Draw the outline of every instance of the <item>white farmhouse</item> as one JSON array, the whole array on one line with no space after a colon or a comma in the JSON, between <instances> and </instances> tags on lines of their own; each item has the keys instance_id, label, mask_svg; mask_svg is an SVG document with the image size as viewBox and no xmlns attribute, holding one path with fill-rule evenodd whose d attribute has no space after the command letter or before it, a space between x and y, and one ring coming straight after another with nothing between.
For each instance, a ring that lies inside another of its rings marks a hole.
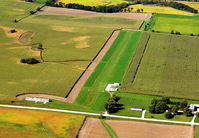
<instances>
[{"instance_id":1,"label":"white farmhouse","mask_svg":"<svg viewBox=\"0 0 199 138\"><path fill-rule=\"evenodd\" d=\"M199 104L190 104L189 109L194 112L199 112Z\"/></svg>"}]
</instances>

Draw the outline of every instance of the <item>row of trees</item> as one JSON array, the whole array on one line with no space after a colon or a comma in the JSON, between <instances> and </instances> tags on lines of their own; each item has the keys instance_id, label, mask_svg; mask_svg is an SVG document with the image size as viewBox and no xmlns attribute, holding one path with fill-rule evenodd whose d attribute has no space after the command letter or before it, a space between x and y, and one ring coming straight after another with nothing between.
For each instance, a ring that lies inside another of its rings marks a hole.
<instances>
[{"instance_id":1,"label":"row of trees","mask_svg":"<svg viewBox=\"0 0 199 138\"><path fill-rule=\"evenodd\" d=\"M73 3L65 4L61 2L57 3L56 4L56 0L48 0L46 3L47 6L62 7L67 8L80 9L85 10L98 12L109 13L117 12L122 11L122 9L126 8L132 4L123 3L118 5L102 6L87 6L79 4Z\"/></svg>"},{"instance_id":2,"label":"row of trees","mask_svg":"<svg viewBox=\"0 0 199 138\"><path fill-rule=\"evenodd\" d=\"M198 13L198 10L191 7L182 3L175 2L171 2L157 1L150 1L146 0L144 1L137 1L136 4L147 4L145 5L150 4L155 4L161 6L166 6L171 7L176 9L190 12L194 13Z\"/></svg>"}]
</instances>

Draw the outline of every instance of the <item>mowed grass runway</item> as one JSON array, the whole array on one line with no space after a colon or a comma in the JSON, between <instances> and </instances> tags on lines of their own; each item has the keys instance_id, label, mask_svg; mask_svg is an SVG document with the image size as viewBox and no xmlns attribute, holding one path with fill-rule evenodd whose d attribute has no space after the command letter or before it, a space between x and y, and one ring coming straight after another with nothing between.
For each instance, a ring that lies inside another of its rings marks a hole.
<instances>
[{"instance_id":1,"label":"mowed grass runway","mask_svg":"<svg viewBox=\"0 0 199 138\"><path fill-rule=\"evenodd\" d=\"M199 21L199 16L190 16L172 15L156 14L153 18L150 24L151 24L149 29L150 31L153 30L168 33L170 33L172 30L176 32L176 31L181 33L182 34L191 34L191 33L195 35L199 34L199 25L198 27Z\"/></svg>"},{"instance_id":2,"label":"mowed grass runway","mask_svg":"<svg viewBox=\"0 0 199 138\"><path fill-rule=\"evenodd\" d=\"M144 54L133 82L132 79L135 75L131 71L135 71L134 66L131 66L128 73L125 78L123 85L123 91L126 92L139 93L143 94L165 96L192 99L199 100L199 89L198 85L199 77L199 57L198 55L199 49L198 45L199 41L199 37L180 36L164 34L151 33L150 38L147 45L146 50ZM133 62L133 64L137 62Z\"/></svg>"},{"instance_id":3,"label":"mowed grass runway","mask_svg":"<svg viewBox=\"0 0 199 138\"><path fill-rule=\"evenodd\" d=\"M87 107L89 107L94 110L99 111L103 111L105 102L106 102L110 95L106 92L104 90L107 84L110 83L118 82L120 83L123 79L125 73L128 68L130 62L132 57L134 54L138 43L141 36L142 32L125 31L121 31L119 35L110 49L99 64L86 83L82 89L78 97L75 102L75 104L81 105Z\"/></svg>"},{"instance_id":4,"label":"mowed grass runway","mask_svg":"<svg viewBox=\"0 0 199 138\"><path fill-rule=\"evenodd\" d=\"M54 15L40 13L29 17L17 23L12 22L15 19L19 19L28 15L30 10L33 10L42 5L35 3L31 3L15 0L9 0L7 1L0 1L0 55L0 77L0 101L5 102L14 100L16 95L22 93L43 93L61 96L66 96L72 86L103 45L113 30L119 28L130 28L137 24L137 20L124 19L108 17L82 17L76 16ZM27 65L19 63L21 58L33 57L39 59L40 57L38 52L31 49L32 46L36 46L37 43L42 43L44 48L43 57L46 62L35 65ZM32 32L34 36L27 38L28 44L23 44L19 43L18 39L20 35L27 31ZM16 29L17 32L13 34L9 33L10 29ZM5 8L10 4L16 8Z\"/></svg>"}]
</instances>

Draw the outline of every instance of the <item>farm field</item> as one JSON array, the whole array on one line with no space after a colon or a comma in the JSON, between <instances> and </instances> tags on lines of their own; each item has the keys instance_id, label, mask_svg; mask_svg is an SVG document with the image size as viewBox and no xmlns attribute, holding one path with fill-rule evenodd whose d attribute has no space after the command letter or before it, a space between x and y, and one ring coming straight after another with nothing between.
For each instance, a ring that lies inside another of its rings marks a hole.
<instances>
[{"instance_id":1,"label":"farm field","mask_svg":"<svg viewBox=\"0 0 199 138\"><path fill-rule=\"evenodd\" d=\"M147 5L139 4L135 4L137 5L132 5L128 7L127 6L127 10L129 8L131 8L131 12L137 12L138 9L143 9L143 12L146 13L154 13L169 14L173 14L182 15L186 15L191 16L195 14L188 12L180 10L175 9L170 7L165 7L153 5Z\"/></svg>"},{"instance_id":2,"label":"farm field","mask_svg":"<svg viewBox=\"0 0 199 138\"><path fill-rule=\"evenodd\" d=\"M82 138L94 138L92 137L98 138L102 138L100 137L106 138L110 138L110 137L108 133L104 127L103 126L99 119L93 118L87 118L82 127L79 133L79 136L77 137Z\"/></svg>"},{"instance_id":3,"label":"farm field","mask_svg":"<svg viewBox=\"0 0 199 138\"><path fill-rule=\"evenodd\" d=\"M122 89L123 92L135 93L164 96L175 97L188 99L192 99L199 100L198 93L199 91L197 83L198 81L198 50L198 46L199 38L197 37L180 36L172 35L165 34L151 33L150 38L147 44L142 44L147 46L143 58L138 57L144 53L141 52L137 54L137 60L133 60L130 68L123 82ZM139 59L142 59L140 64L138 70L134 65L138 66Z\"/></svg>"},{"instance_id":4,"label":"farm field","mask_svg":"<svg viewBox=\"0 0 199 138\"><path fill-rule=\"evenodd\" d=\"M0 1L0 21L0 57L1 67L0 76L1 76L0 83L1 90L0 91L0 101L3 102L14 100L16 95L22 93L43 93L61 96L66 96L72 86L77 79L97 53L113 30L117 28L130 28L138 25L140 21L136 20L124 19L108 17L87 17L45 14L37 14L24 19L17 23L13 23L14 18L18 20L28 15L30 10L36 9L41 4L34 3L30 3L14 0L7 1ZM39 60L40 59L39 52L32 49L36 45L41 42L44 48L43 57L46 62L35 65L28 65L19 63L21 58L33 57ZM19 36L27 32L31 32L31 35L24 37L21 43ZM15 8L7 10L6 6L11 3ZM13 34L7 33L12 29L16 29L17 32Z\"/></svg>"},{"instance_id":5,"label":"farm field","mask_svg":"<svg viewBox=\"0 0 199 138\"><path fill-rule=\"evenodd\" d=\"M0 111L0 134L1 136L12 137L20 138L25 137L23 138L36 137L42 137L40 138L49 137L63 137L72 138L76 137L85 117L80 115L76 115L60 113L51 112L39 111L27 110L19 109L15 109L1 108Z\"/></svg>"},{"instance_id":6,"label":"farm field","mask_svg":"<svg viewBox=\"0 0 199 138\"><path fill-rule=\"evenodd\" d=\"M153 30L166 33L170 33L172 30L176 32L180 32L182 34L186 34L190 35L191 33L195 35L199 34L199 25L198 27L199 21L199 16L190 16L172 15L160 14L156 14L153 18L151 22L150 21L150 26L149 31Z\"/></svg>"},{"instance_id":7,"label":"farm field","mask_svg":"<svg viewBox=\"0 0 199 138\"><path fill-rule=\"evenodd\" d=\"M122 137L122 138L126 137L137 138L144 138L148 137L153 138L172 138L170 137L177 138L192 138L193 136L193 127L189 126L177 125L171 125L161 124L151 123L132 121L114 120L106 120L107 123L111 126L113 130L117 133L118 137Z\"/></svg>"},{"instance_id":8,"label":"farm field","mask_svg":"<svg viewBox=\"0 0 199 138\"><path fill-rule=\"evenodd\" d=\"M126 0L84 0L86 1L78 0L58 0L57 3L61 2L65 4L73 3L89 6L100 6L107 5L105 6L112 5L117 5L123 3L130 3L130 1Z\"/></svg>"}]
</instances>

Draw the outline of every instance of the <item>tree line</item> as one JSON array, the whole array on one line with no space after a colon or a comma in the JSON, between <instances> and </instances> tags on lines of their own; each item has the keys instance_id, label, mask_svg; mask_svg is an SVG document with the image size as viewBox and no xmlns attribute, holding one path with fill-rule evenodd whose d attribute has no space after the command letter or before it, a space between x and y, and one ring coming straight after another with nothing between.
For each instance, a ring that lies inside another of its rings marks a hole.
<instances>
[{"instance_id":1,"label":"tree line","mask_svg":"<svg viewBox=\"0 0 199 138\"><path fill-rule=\"evenodd\" d=\"M79 9L85 10L98 12L109 13L118 12L122 11L122 9L126 8L131 5L133 4L122 3L118 5L102 6L87 6L79 4L73 3L66 4L61 2L57 3L56 4L56 0L48 0L46 3L47 6L60 7L66 8Z\"/></svg>"},{"instance_id":2,"label":"tree line","mask_svg":"<svg viewBox=\"0 0 199 138\"><path fill-rule=\"evenodd\" d=\"M151 4L155 4L161 6L165 6L174 8L180 10L187 11L193 13L198 13L198 10L195 9L189 6L182 3L175 2L171 2L157 1L150 1L147 0L143 1L137 1L136 4L145 4L143 5Z\"/></svg>"},{"instance_id":3,"label":"tree line","mask_svg":"<svg viewBox=\"0 0 199 138\"><path fill-rule=\"evenodd\" d=\"M188 102L185 100L181 102L179 102L171 101L170 98L166 97L161 98L163 99L154 99L151 101L151 105L149 107L149 112L153 114L160 114L166 112L165 115L166 118L169 119L173 118L176 114L177 115L179 110L182 110L184 115L188 116L192 116L192 112L189 108L188 106ZM173 106L168 106L168 104L171 105Z\"/></svg>"}]
</instances>

